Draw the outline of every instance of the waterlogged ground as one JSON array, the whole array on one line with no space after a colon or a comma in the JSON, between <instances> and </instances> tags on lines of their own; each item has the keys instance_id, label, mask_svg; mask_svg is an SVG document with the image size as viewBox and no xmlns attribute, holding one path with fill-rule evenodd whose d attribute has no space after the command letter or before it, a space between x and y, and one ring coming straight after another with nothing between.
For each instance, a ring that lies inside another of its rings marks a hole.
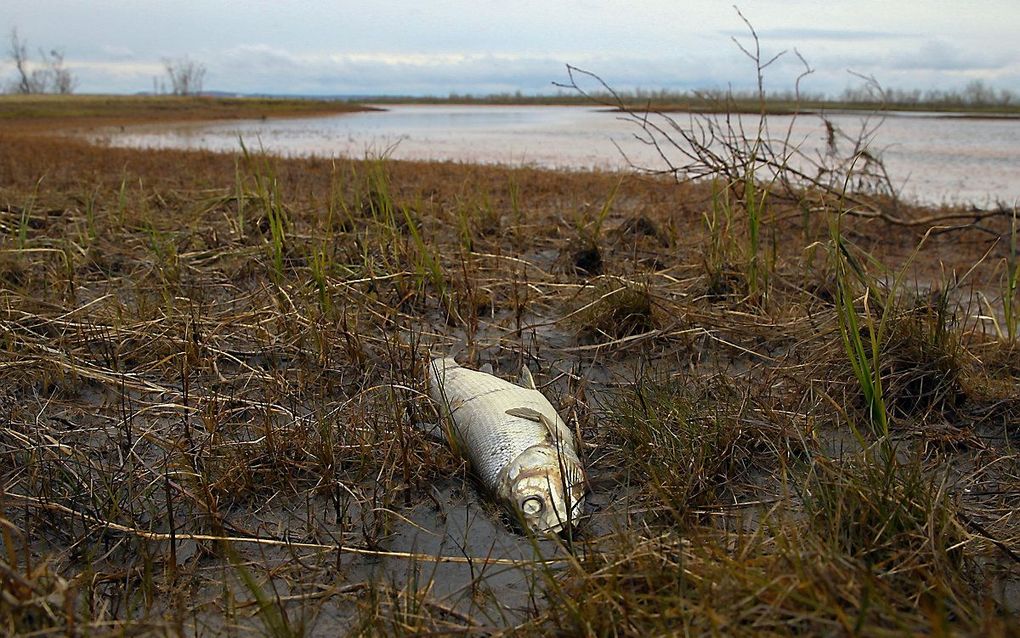
<instances>
[{"instance_id":1,"label":"waterlogged ground","mask_svg":"<svg viewBox=\"0 0 1020 638\"><path fill-rule=\"evenodd\" d=\"M923 209L877 197L848 203L819 192L762 194L739 183L693 184L629 175L391 161L364 162L106 148L0 130L0 286L2 290L0 361L0 621L9 633L216 635L422 634L571 635L921 633L1012 635L1018 611L1020 366L1008 321L1019 305L1006 273L1012 261L1009 210ZM417 425L436 420L422 383L429 354L449 353L513 379L525 364L582 439L590 479L589 516L569 539L536 539L523 536L476 485L464 463ZM757 227L750 223L749 202L766 202Z\"/></svg>"},{"instance_id":2,"label":"waterlogged ground","mask_svg":"<svg viewBox=\"0 0 1020 638\"><path fill-rule=\"evenodd\" d=\"M88 136L118 146L150 148L197 148L236 152L242 139L248 146L294 156L353 157L388 155L398 159L478 162L574 169L628 169L633 166L657 171L667 167L658 150L646 143L646 135L634 122L608 110L573 106L386 105L385 110L318 117L229 122L140 125L107 130ZM1020 194L1016 166L1020 164L1020 118L971 119L947 114L884 113L880 116L836 113L824 115L833 128L830 132L820 115L770 115L767 135L775 142L787 138L792 153L790 165L805 169L830 153L829 140L838 144L840 153L852 154L856 145L884 161L893 188L905 198L930 204L954 203L993 206L999 202L1012 203ZM753 136L759 124L755 115L693 115L678 113L667 116L683 127L706 132L709 125L722 129L731 125ZM660 135L666 156L677 165L684 165L687 143L676 149ZM672 123L653 113L650 121L665 132L673 131Z\"/></svg>"}]
</instances>

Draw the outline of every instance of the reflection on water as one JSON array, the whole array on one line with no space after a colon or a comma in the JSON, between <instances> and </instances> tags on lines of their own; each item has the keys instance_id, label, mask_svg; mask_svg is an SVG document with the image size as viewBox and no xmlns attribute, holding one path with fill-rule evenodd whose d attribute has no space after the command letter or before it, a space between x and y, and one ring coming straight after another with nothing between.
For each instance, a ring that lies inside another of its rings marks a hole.
<instances>
[{"instance_id":1,"label":"reflection on water","mask_svg":"<svg viewBox=\"0 0 1020 638\"><path fill-rule=\"evenodd\" d=\"M496 163L562 168L626 169L632 166L655 170L667 167L655 149L635 138L637 127L612 113L581 107L541 106L496 106L396 105L387 110L311 118L140 126L104 133L100 138L114 145L167 148L239 149L239 137L251 146L286 155L364 156L388 153L395 158ZM883 157L892 182L905 197L930 203L971 202L986 206L1001 201L1012 204L1020 195L1020 120L893 115L886 117L870 138L869 149ZM821 118L804 114L794 120L788 116L770 116L769 123L774 136L791 132L790 139L810 158L826 152L826 130ZM860 115L834 115L829 120L852 137L869 123ZM755 130L755 117L743 117L749 131ZM675 115L681 125L691 123L690 115ZM683 162L676 150L669 158Z\"/></svg>"}]
</instances>

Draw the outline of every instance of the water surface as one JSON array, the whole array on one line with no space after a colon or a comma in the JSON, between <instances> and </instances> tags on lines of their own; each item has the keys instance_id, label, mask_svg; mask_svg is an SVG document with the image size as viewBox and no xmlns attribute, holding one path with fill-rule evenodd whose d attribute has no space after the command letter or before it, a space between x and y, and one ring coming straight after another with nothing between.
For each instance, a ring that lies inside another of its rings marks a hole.
<instances>
[{"instance_id":1,"label":"water surface","mask_svg":"<svg viewBox=\"0 0 1020 638\"><path fill-rule=\"evenodd\" d=\"M386 105L387 110L305 118L134 126L101 134L101 140L118 146L239 150L241 138L250 146L289 156L313 155L357 157L385 155L401 159L494 163L571 169L660 170L668 166L654 148L634 137L641 129L612 112L572 106ZM1020 195L1020 119L975 119L937 115L887 114L882 120L855 114L835 114L827 117L840 130L854 140L864 131L869 151L883 159L893 186L904 198L929 203L974 203L986 207L1002 202L1012 205ZM823 157L827 148L827 130L821 118L814 115L769 117L770 136L787 137L808 158ZM676 114L672 117L682 126L705 124L705 116ZM730 119L753 135L758 122L754 115ZM672 148L667 154L669 161L683 163L682 152ZM843 141L841 153L852 154L849 142ZM726 125L720 116L712 121Z\"/></svg>"}]
</instances>

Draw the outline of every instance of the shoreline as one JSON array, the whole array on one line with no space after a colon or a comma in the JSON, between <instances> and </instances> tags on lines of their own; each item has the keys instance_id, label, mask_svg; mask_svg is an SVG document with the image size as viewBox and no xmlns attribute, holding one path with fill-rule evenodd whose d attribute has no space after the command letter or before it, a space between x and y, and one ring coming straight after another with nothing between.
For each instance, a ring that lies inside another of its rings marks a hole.
<instances>
[{"instance_id":1,"label":"shoreline","mask_svg":"<svg viewBox=\"0 0 1020 638\"><path fill-rule=\"evenodd\" d=\"M552 106L589 107L593 110L622 111L617 105L596 100L493 100L406 98L366 98L357 100L277 97L165 96L83 95L0 95L0 125L12 122L25 123L40 119L79 118L84 120L104 118L116 120L116 124L168 121L235 119L258 119L266 117L297 117L381 110L391 105L506 106ZM943 106L917 107L895 105L803 102L797 105L777 101L765 104L765 115L843 115L864 114L893 117L927 117L973 119L1020 119L1020 109L1001 111L985 109L947 108ZM740 102L718 105L707 103L628 103L625 107L637 113L643 112L760 115L760 104Z\"/></svg>"},{"instance_id":2,"label":"shoreline","mask_svg":"<svg viewBox=\"0 0 1020 638\"><path fill-rule=\"evenodd\" d=\"M302 117L379 110L373 107L343 102L290 99L218 98L183 96L123 96L89 95L60 96L56 95L0 95L0 129L27 132L49 132L55 124L58 128L119 126L179 122Z\"/></svg>"},{"instance_id":3,"label":"shoreline","mask_svg":"<svg viewBox=\"0 0 1020 638\"><path fill-rule=\"evenodd\" d=\"M396 106L434 108L434 104L406 103L343 105L340 110L322 111L321 103L305 100L295 101L303 110L288 111L289 102L274 103L274 110L268 112L260 100L224 115L221 109L202 108L204 99L192 100L192 110L179 116L171 108L150 118L140 114L119 114L115 112L106 116L87 119L62 118L58 115L29 122L23 127L50 134L57 129L73 134L92 137L108 130L113 138L127 126L159 131L162 126L201 126L233 121L246 123L250 127L270 119L314 118L336 114L382 110ZM603 165L572 162L570 155L545 157L524 164L501 158L475 158L470 151L455 148L434 159L423 158L431 162L479 163L509 167L528 166L557 171L586 171L645 172L638 168L606 160ZM965 190L970 200L943 191L951 182L936 180L928 185L930 191L942 193L939 197L924 197L922 187L912 188L903 195L903 201L934 208L971 208L977 211L991 211L1001 209L1001 203L982 190ZM278 151L282 157L326 157L337 153L354 158L366 156L363 152L324 149L304 151L297 147ZM921 114L895 112L875 114L877 118L895 118L956 119L962 121L990 118L981 115L964 116L947 113ZM856 111L821 113L808 112L796 113L802 117L861 115ZM408 142L413 150L403 153L411 162L422 159L422 148L415 149L413 142ZM237 149L223 147L222 143L209 143L209 147L229 153ZM533 108L579 108L573 105L540 105ZM498 105L464 105L465 108L502 108ZM145 103L160 104L145 97L140 108L144 109ZM154 146L148 148L181 148L175 144L166 147ZM633 118L641 118L641 113L632 113ZM510 108L528 108L513 104ZM583 107L594 112L601 109ZM96 143L108 143L97 138ZM613 113L609 108L601 112ZM5 121L0 117L0 128ZM4 112L0 103L0 115ZM326 104L336 107L336 103Z\"/></svg>"}]
</instances>

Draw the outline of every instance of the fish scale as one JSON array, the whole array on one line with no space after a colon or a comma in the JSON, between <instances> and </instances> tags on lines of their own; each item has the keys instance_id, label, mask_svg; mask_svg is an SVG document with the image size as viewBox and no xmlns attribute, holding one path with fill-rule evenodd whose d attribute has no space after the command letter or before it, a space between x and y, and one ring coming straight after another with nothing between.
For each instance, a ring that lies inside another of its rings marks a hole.
<instances>
[{"instance_id":1,"label":"fish scale","mask_svg":"<svg viewBox=\"0 0 1020 638\"><path fill-rule=\"evenodd\" d=\"M537 389L520 386L486 373L461 367L453 358L433 360L430 369L430 392L434 400L442 406L451 423L457 446L471 464L473 470L483 484L515 508L529 497L542 497L556 516L546 521L546 529L561 529L567 518L574 518L580 510L583 493L583 479L571 432L547 398ZM514 483L530 474L535 476L528 485ZM562 487L567 487L569 494L565 498ZM570 502L570 515L564 502ZM507 412L532 416L527 418ZM543 487L541 477L547 477Z\"/></svg>"}]
</instances>

